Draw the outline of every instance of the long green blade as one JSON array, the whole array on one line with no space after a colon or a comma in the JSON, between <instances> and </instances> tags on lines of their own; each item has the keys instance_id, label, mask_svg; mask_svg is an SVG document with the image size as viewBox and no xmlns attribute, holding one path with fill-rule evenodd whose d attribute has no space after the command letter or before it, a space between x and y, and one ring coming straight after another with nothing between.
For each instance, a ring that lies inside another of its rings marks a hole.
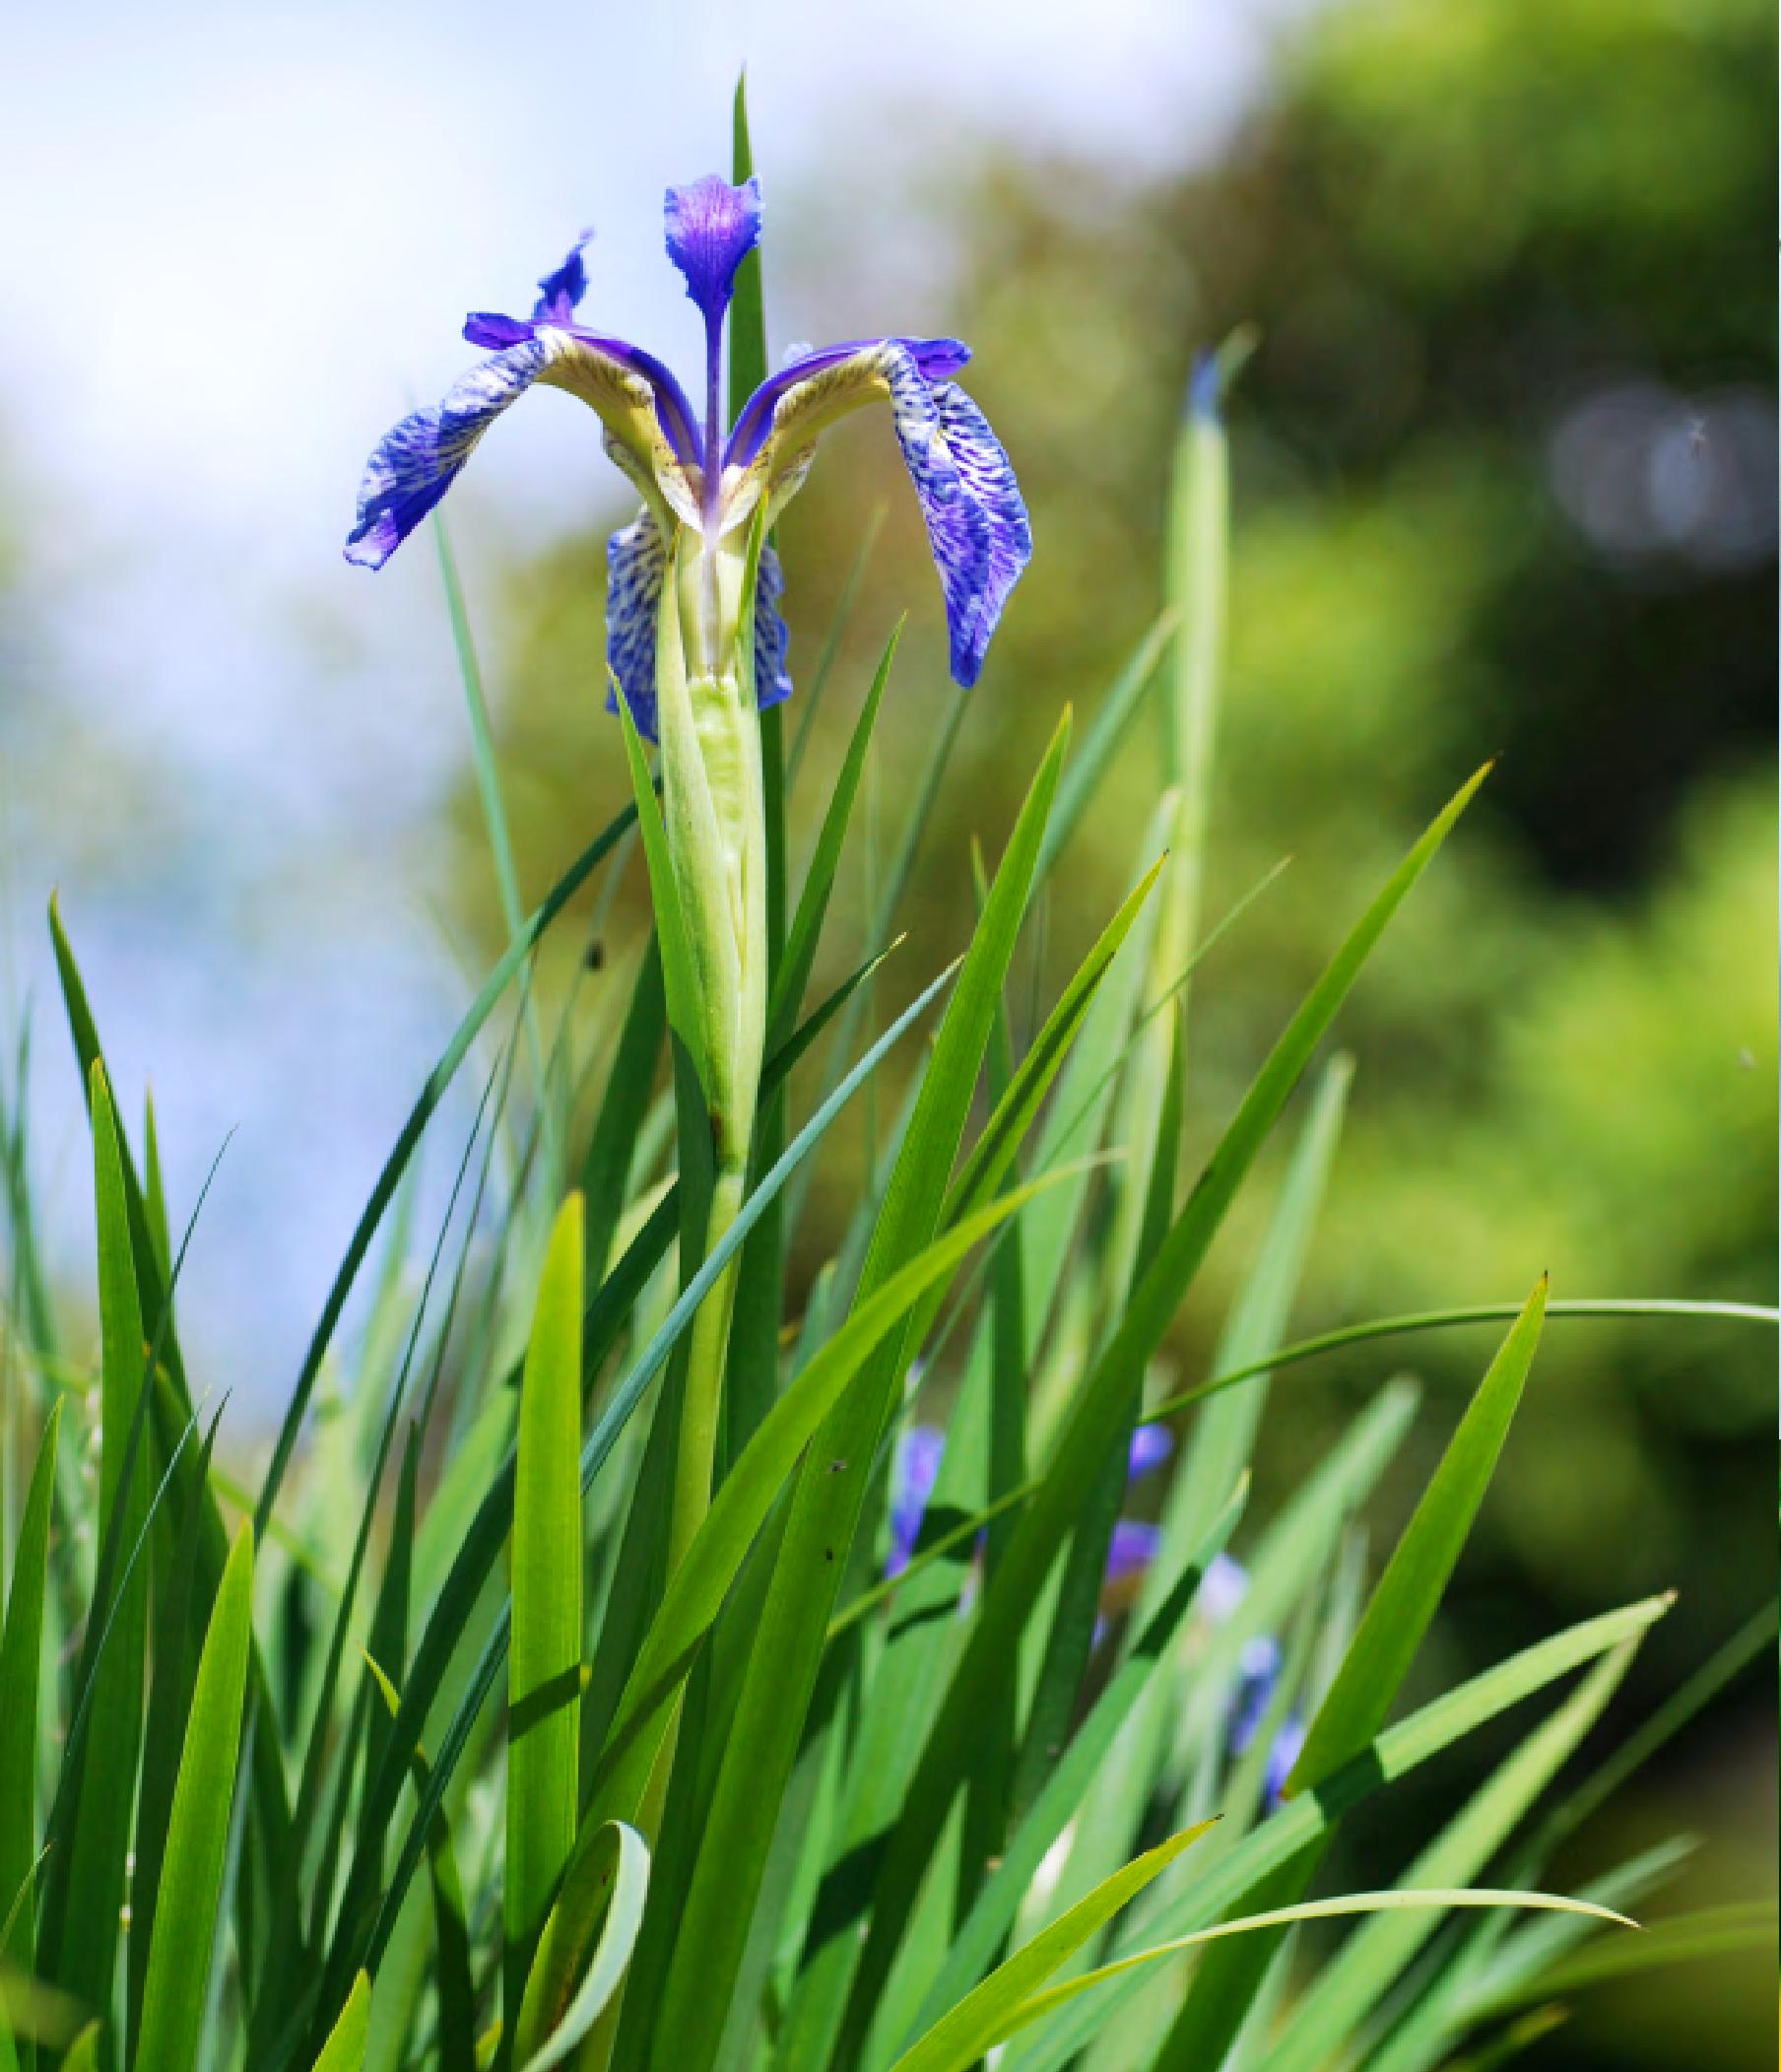
<instances>
[{"instance_id":1,"label":"long green blade","mask_svg":"<svg viewBox=\"0 0 1781 2072\"><path fill-rule=\"evenodd\" d=\"M1481 769L1443 809L1363 914L1274 1047L1129 1302L1119 1326L1077 1394L1035 1496L1011 1538L930 1733L876 1888L873 1917L843 2034L842 2055L862 2041L955 1795L969 1767L976 1720L1015 1666L1021 1640L1054 1560L1074 1527L1080 1497L1126 1436L1137 1378L1156 1350L1247 1171L1388 922L1436 852L1485 773Z\"/></svg>"},{"instance_id":2,"label":"long green blade","mask_svg":"<svg viewBox=\"0 0 1781 2072\"><path fill-rule=\"evenodd\" d=\"M1056 1969L1184 1851L1216 1824L1209 1820L1173 1837L1114 1874L1004 1963L896 2061L894 2072L964 2072L1020 2022L1021 2009Z\"/></svg>"},{"instance_id":3,"label":"long green blade","mask_svg":"<svg viewBox=\"0 0 1781 2072\"><path fill-rule=\"evenodd\" d=\"M250 1524L239 1526L227 1562L199 1664L162 1872L135 2072L191 2072L196 2063L224 1872L231 1810L240 1745L252 1604L253 1539Z\"/></svg>"},{"instance_id":4,"label":"long green blade","mask_svg":"<svg viewBox=\"0 0 1781 2072\"><path fill-rule=\"evenodd\" d=\"M312 2067L312 2072L360 2072L363 2064L369 2029L371 1995L369 1975L362 1970L356 1977L338 2018Z\"/></svg>"},{"instance_id":5,"label":"long green blade","mask_svg":"<svg viewBox=\"0 0 1781 2072\"><path fill-rule=\"evenodd\" d=\"M1304 1747L1285 1787L1287 1796L1315 1787L1364 1750L1379 1732L1438 1606L1498 1460L1539 1341L1547 1292L1543 1279L1493 1360L1380 1579L1346 1656L1310 1726ZM1171 2072L1221 2059L1260 1987L1279 1938L1267 1937L1221 1948L1198 1972L1159 2062ZM1252 1896L1260 1910L1272 1911L1300 1898L1317 1866L1314 1852Z\"/></svg>"},{"instance_id":6,"label":"long green blade","mask_svg":"<svg viewBox=\"0 0 1781 2072\"><path fill-rule=\"evenodd\" d=\"M561 2018L542 2046L525 2060L519 2072L550 2072L580 2044L611 2001L625 1973L642 1924L649 1875L649 1853L641 1836L632 1828L613 1822L600 1837L601 1847L608 1860L600 1866L599 1893L603 1923L585 1972Z\"/></svg>"},{"instance_id":7,"label":"long green blade","mask_svg":"<svg viewBox=\"0 0 1781 2072\"><path fill-rule=\"evenodd\" d=\"M264 1535L326 1355L358 1273L427 1126L491 1013L549 927L634 822L637 810L631 805L619 814L571 865L525 923L473 1001L428 1078L374 1184L329 1291L279 1430L255 1510L256 1532Z\"/></svg>"},{"instance_id":8,"label":"long green blade","mask_svg":"<svg viewBox=\"0 0 1781 2072\"><path fill-rule=\"evenodd\" d=\"M686 2072L706 2072L718 2044L784 1791L816 1683L823 1647L904 1361L906 1333L893 1332L821 1429L795 1487L776 1571L783 1583L769 1592L712 1800L703 1845L690 1886L664 1998L657 2055ZM966 957L880 1211L858 1297L864 1302L933 1238L1029 892L1069 735L1066 713L1033 780Z\"/></svg>"},{"instance_id":9,"label":"long green blade","mask_svg":"<svg viewBox=\"0 0 1781 2072\"><path fill-rule=\"evenodd\" d=\"M0 1959L30 1972L33 1954L33 1868L35 1856L38 1701L49 1529L63 1399L58 1396L47 1416L20 1523L0 1647L0 1905L14 1909L10 1932L0 1935Z\"/></svg>"},{"instance_id":10,"label":"long green blade","mask_svg":"<svg viewBox=\"0 0 1781 2072\"><path fill-rule=\"evenodd\" d=\"M503 1894L504 1961L509 2025L515 2021L526 1972L575 1838L583 1555L578 1462L581 1414L581 1338L584 1231L581 1197L572 1194L558 1214L546 1257L520 1393L511 1569L512 1623L509 1661L509 1738Z\"/></svg>"},{"instance_id":11,"label":"long green blade","mask_svg":"<svg viewBox=\"0 0 1781 2072\"><path fill-rule=\"evenodd\" d=\"M78 1754L80 1769L71 1798L65 1909L55 1924L60 1933L57 1980L90 2007L108 2017L112 2004L114 1973L141 1738L148 1575L140 1564L133 1572L114 1573L114 1596L95 1601L89 1623L107 1635L94 1669L89 1727ZM91 1082L101 1337L101 1449L99 1514L109 1534L115 1516L128 1549L144 1529L148 1502L148 1447L142 1443L138 1405L149 1375L114 1105L102 1067L95 1065Z\"/></svg>"}]
</instances>

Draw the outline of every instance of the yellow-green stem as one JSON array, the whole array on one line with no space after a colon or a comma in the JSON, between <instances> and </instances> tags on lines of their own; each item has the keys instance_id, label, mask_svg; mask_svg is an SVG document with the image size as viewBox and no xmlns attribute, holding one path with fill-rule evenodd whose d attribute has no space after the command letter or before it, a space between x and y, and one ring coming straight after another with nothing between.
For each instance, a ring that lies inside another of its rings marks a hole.
<instances>
[{"instance_id":1,"label":"yellow-green stem","mask_svg":"<svg viewBox=\"0 0 1781 2072\"><path fill-rule=\"evenodd\" d=\"M681 1414L668 1562L670 1575L678 1568L710 1504L721 1405L721 1395L736 1286L739 1253L716 1281L693 1319ZM747 1173L734 1166L719 1170L714 1183L705 1236L705 1256L726 1237L741 1209Z\"/></svg>"}]
</instances>

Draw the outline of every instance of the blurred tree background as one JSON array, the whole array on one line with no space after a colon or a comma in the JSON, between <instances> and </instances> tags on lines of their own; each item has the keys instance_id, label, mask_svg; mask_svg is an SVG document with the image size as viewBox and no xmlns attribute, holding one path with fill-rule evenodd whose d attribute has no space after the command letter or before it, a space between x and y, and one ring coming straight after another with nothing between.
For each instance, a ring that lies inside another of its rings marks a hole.
<instances>
[{"instance_id":1,"label":"blurred tree background","mask_svg":"<svg viewBox=\"0 0 1781 2072\"><path fill-rule=\"evenodd\" d=\"M1444 862L1410 904L1344 1022L1359 1069L1349 1130L1297 1329L1448 1303L1521 1298L1543 1268L1559 1294L1774 1297L1776 1064L1772 709L1775 543L1772 20L1751 0L1387 0L1336 7L1290 31L1272 98L1219 161L1141 188L1075 165L963 159L938 139L922 157L923 214L953 264L922 311L896 303L897 257L868 236L879 174L855 165L818 196L774 192L773 277L835 337L927 322L972 341L972 386L1019 463L1038 551L964 721L946 795L905 907L904 984L935 969L959 936L972 835L997 843L1059 706L1088 713L1157 612L1166 463L1192 352L1250 322L1261 342L1233 396L1235 537L1230 653L1215 787L1213 914L1293 857L1195 983L1189 1029L1193 1104L1207 1142L1327 951L1433 808L1486 755L1501 762ZM1763 1334L1655 1322L1552 1325L1519 1430L1427 1677L1460 1672L1604 1603L1674 1585L1683 1600L1641 1658L1635 1701L1655 1702L1749 1611L1773 1571L1773 1351ZM911 608L874 781L910 785L950 701L938 599L888 430L862 420L784 521L797 677L806 685L856 548L884 516L801 784L806 831L888 626ZM530 886L540 887L624 782L599 706L604 530L628 514L616 504L585 536L509 574L497 668L500 740ZM1764 1689L1690 1733L1631 1804L1630 1833L1671 1818L1715 1836L1695 1897L1773 1889L1772 1707ZM1740 2065L1767 2014L1767 1978L1725 1968L1597 2000L1541 2063ZM1125 887L1153 797L1156 713L1142 709L1109 806L1082 835L1049 928L1057 960L1081 948ZM1278 1380L1257 1501L1302 1472L1390 1367L1373 1348ZM1408 1504L1488 1348L1485 1334L1449 1334L1400 1351L1434 1398L1393 1500ZM1177 1325L1178 1372L1197 1379L1242 1257L1229 1246ZM455 817L460 896L500 936L469 779ZM814 1269L834 1230L817 1215L800 1264Z\"/></svg>"}]
</instances>

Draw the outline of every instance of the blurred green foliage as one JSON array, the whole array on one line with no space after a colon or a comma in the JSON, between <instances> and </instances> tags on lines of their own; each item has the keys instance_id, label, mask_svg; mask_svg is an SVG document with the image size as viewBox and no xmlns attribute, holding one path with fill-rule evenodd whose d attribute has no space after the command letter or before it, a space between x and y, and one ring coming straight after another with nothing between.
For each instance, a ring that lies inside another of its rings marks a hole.
<instances>
[{"instance_id":1,"label":"blurred green foliage","mask_svg":"<svg viewBox=\"0 0 1781 2072\"><path fill-rule=\"evenodd\" d=\"M1188 1037L1202 1114L1220 1114L1349 919L1432 807L1483 757L1502 759L1482 802L1344 1017L1358 1068L1352 1120L1298 1323L1303 1330L1442 1302L1520 1298L1544 1268L1557 1293L1772 1298L1775 1245L1774 816L1771 800L1773 545L1772 21L1752 0L1389 0L1333 8L1283 45L1275 96L1218 162L1137 187L1042 158L960 163L936 140L921 199L952 274L906 320L957 330L978 352L971 383L1020 464L1039 549L966 723L951 797L907 907L919 978L964 934L970 835L999 838L1038 741L1064 701L1089 707L1157 608L1163 481L1191 352L1251 320L1263 342L1234 398L1236 536L1229 675L1214 791L1214 914L1288 853L1294 860L1195 985ZM1550 1333L1504 1484L1492 1501L1449 1657L1479 1658L1609 1594L1679 1585L1692 1614L1657 1635L1643 1673L1673 1679L1747 1610L1772 1567L1772 1356L1760 1336L1593 1322ZM857 428L815 478L784 528L797 677L806 683L851 554L882 500L886 519L805 782L816 800L883 631L912 606L876 782L906 786L952 696L919 523L884 430ZM622 785L599 709L599 531L511 577L503 744L535 885ZM812 335L857 335L885 308L884 254L856 238L870 175L857 169L815 202L775 195ZM1323 1451L1380 1367L1376 1354L1295 1371L1263 1467L1285 1484ZM1077 953L1139 860L1118 844L1082 851L1050 917L1057 957ZM1143 825L1154 783L1156 715L1146 712L1126 758L1129 812L1098 815L1091 840ZM1174 1353L1186 1380L1203 1371L1226 1281L1179 1319ZM1440 1389L1469 1383L1479 1349L1456 1339L1404 1353ZM488 865L467 801L464 884L480 899Z\"/></svg>"}]
</instances>

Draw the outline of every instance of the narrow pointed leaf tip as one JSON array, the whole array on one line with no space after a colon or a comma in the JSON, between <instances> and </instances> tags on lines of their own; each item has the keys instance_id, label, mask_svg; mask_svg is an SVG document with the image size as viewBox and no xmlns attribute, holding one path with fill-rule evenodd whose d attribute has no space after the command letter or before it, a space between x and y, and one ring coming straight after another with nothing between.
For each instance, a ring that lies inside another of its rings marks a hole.
<instances>
[{"instance_id":1,"label":"narrow pointed leaf tip","mask_svg":"<svg viewBox=\"0 0 1781 2072\"><path fill-rule=\"evenodd\" d=\"M729 305L738 267L759 239L762 211L759 182L753 176L736 187L714 173L690 184L667 189L665 205L666 243L669 257L686 279L689 296L710 323L720 320Z\"/></svg>"},{"instance_id":2,"label":"narrow pointed leaf tip","mask_svg":"<svg viewBox=\"0 0 1781 2072\"><path fill-rule=\"evenodd\" d=\"M1216 348L1201 349L1195 356L1185 398L1186 415L1214 424L1220 422L1223 400L1261 342L1259 327L1247 323L1239 325Z\"/></svg>"}]
</instances>

